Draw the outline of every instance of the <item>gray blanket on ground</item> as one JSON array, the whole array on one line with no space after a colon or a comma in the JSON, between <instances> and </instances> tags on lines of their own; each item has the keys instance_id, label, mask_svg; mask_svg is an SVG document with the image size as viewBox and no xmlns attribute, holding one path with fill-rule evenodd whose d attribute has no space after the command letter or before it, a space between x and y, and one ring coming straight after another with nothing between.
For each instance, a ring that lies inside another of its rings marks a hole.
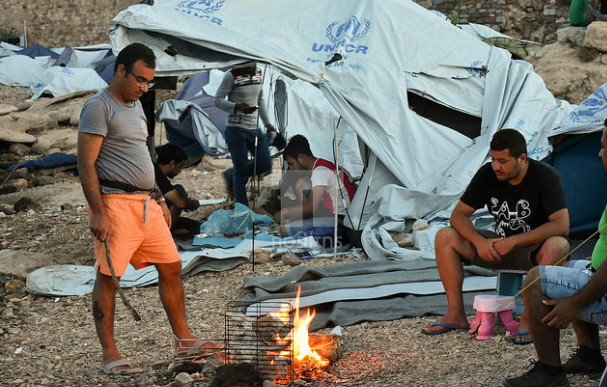
<instances>
[{"instance_id":1,"label":"gray blanket on ground","mask_svg":"<svg viewBox=\"0 0 607 387\"><path fill-rule=\"evenodd\" d=\"M312 331L328 326L346 326L365 321L382 321L432 314L443 315L447 310L447 304L435 261L421 259L409 261L368 261L326 266L297 266L280 277L258 277L245 279L244 287L251 292L240 300L251 304L295 299L298 288L301 288L300 305L304 307L314 306L317 314L310 327ZM472 267L465 267L464 300L467 314L474 314L472 307L475 294L495 293L495 277L480 277L471 273L479 273Z\"/></svg>"}]
</instances>

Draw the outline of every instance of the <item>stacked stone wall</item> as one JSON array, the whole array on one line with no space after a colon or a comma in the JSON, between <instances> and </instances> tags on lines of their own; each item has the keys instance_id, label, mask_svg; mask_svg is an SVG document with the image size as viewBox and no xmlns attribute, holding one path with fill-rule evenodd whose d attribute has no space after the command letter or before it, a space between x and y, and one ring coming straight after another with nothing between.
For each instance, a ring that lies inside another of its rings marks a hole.
<instances>
[{"instance_id":1,"label":"stacked stone wall","mask_svg":"<svg viewBox=\"0 0 607 387\"><path fill-rule=\"evenodd\" d=\"M553 43L556 39L556 30L569 24L568 19L571 0L444 0L416 0L417 3L428 9L436 10L448 16L452 15L453 11L457 12L459 23L473 23L486 25L498 31L513 37L547 43Z\"/></svg>"},{"instance_id":2,"label":"stacked stone wall","mask_svg":"<svg viewBox=\"0 0 607 387\"><path fill-rule=\"evenodd\" d=\"M76 46L104 43L111 43L107 31L112 24L112 20L119 11L139 2L132 0L8 0L3 2L0 17L0 30L13 31L18 36L23 36L25 30L28 44L29 45L36 43L49 47Z\"/></svg>"},{"instance_id":3,"label":"stacked stone wall","mask_svg":"<svg viewBox=\"0 0 607 387\"><path fill-rule=\"evenodd\" d=\"M116 14L129 6L140 2L131 0L11 0L3 2L3 10L0 14L0 30L14 31L18 36L23 35L25 22L28 44L38 43L50 47L73 46L103 43L110 43L107 30ZM459 23L471 22L486 25L496 30L517 38L528 39L546 43L552 43L556 37L556 29L568 23L569 0L416 0L417 3L428 9L433 9L450 16L456 10ZM380 0L361 0L365 1L382 1Z\"/></svg>"}]
</instances>

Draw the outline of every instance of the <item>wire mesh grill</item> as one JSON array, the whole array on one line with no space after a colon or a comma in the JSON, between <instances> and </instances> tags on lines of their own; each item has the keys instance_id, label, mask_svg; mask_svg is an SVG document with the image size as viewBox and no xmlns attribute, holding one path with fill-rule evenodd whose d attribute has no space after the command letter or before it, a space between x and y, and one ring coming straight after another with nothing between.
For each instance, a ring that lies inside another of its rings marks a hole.
<instances>
[{"instance_id":1,"label":"wire mesh grill","mask_svg":"<svg viewBox=\"0 0 607 387\"><path fill-rule=\"evenodd\" d=\"M253 304L234 300L227 305L225 315L225 358L226 364L250 363L256 367L264 378L282 384L290 384L293 380L293 306L287 302L262 302Z\"/></svg>"}]
</instances>

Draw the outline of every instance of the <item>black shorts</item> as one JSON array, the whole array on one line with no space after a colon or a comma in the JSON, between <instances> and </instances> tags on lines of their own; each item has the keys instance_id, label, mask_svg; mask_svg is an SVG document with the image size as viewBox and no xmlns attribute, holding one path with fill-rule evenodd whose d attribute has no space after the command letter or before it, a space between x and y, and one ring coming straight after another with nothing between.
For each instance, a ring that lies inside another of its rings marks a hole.
<instances>
[{"instance_id":1,"label":"black shorts","mask_svg":"<svg viewBox=\"0 0 607 387\"><path fill-rule=\"evenodd\" d=\"M542 244L534 244L515 248L511 252L503 256L502 257L501 261L484 261L475 251L475 255L472 261L465 261L465 262L489 269L500 270L528 270L538 265L536 257L539 250ZM490 239L499 238L499 236L494 232L486 230L476 230L485 238Z\"/></svg>"}]
</instances>

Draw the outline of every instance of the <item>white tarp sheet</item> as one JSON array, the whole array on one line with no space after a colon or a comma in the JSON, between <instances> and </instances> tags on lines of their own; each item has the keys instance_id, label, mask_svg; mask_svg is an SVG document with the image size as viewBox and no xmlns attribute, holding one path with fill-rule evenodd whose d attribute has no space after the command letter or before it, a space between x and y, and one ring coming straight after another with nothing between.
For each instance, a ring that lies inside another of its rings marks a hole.
<instances>
[{"instance_id":1,"label":"white tarp sheet","mask_svg":"<svg viewBox=\"0 0 607 387\"><path fill-rule=\"evenodd\" d=\"M45 71L41 76L39 74L39 80L34 84L30 88L31 97L29 101L34 100L44 94L49 94L55 97L78 91L89 90L99 90L107 87L107 83L101 78L95 70L83 68L73 68L54 66Z\"/></svg>"},{"instance_id":2,"label":"white tarp sheet","mask_svg":"<svg viewBox=\"0 0 607 387\"><path fill-rule=\"evenodd\" d=\"M13 55L11 56L0 58L0 83L8 86L19 87L27 87L39 80L40 76L46 69L36 60L23 55Z\"/></svg>"}]
</instances>

